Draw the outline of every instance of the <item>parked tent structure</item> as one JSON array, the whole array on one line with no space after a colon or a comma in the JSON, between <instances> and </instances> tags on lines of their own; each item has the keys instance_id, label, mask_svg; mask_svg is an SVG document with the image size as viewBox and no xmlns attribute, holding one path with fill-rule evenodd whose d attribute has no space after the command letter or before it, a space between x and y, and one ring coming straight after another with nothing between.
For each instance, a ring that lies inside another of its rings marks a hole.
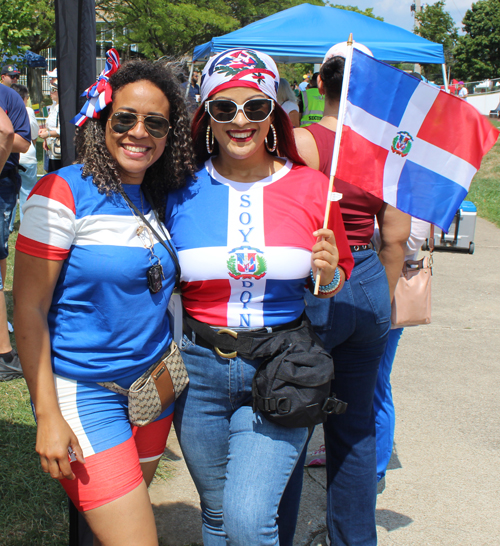
<instances>
[{"instance_id":1,"label":"parked tent structure","mask_svg":"<svg viewBox=\"0 0 500 546\"><path fill-rule=\"evenodd\" d=\"M211 41L196 47L193 56L193 61L205 59L214 53L236 47L256 49L269 55L277 62L291 63L296 62L321 63L325 54L333 44L347 40L350 32L355 40L369 47L377 59L391 63L404 62L428 64L445 64L443 46L429 41L401 28L355 12L334 8L317 6L305 3L272 15L221 37L215 37Z\"/></svg>"}]
</instances>

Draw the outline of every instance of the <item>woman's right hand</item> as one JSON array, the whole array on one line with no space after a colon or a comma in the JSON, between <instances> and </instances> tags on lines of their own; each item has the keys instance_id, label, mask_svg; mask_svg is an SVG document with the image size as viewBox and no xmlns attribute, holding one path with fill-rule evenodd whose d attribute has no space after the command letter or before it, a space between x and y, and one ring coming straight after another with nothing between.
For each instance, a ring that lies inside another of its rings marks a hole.
<instances>
[{"instance_id":1,"label":"woman's right hand","mask_svg":"<svg viewBox=\"0 0 500 546\"><path fill-rule=\"evenodd\" d=\"M85 460L83 456L83 452L76 436L60 413L57 415L52 415L48 417L37 416L37 431L36 450L40 457L42 469L45 473L50 473L51 477L55 479L60 479L64 478L72 480L76 477L71 468L68 449L71 448L79 462L84 464Z\"/></svg>"}]
</instances>

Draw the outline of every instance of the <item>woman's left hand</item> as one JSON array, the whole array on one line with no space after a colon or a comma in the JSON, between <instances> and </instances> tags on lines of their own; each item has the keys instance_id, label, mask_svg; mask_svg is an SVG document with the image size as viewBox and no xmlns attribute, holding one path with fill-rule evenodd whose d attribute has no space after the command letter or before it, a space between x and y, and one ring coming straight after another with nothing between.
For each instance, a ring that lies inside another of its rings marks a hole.
<instances>
[{"instance_id":1,"label":"woman's left hand","mask_svg":"<svg viewBox=\"0 0 500 546\"><path fill-rule=\"evenodd\" d=\"M49 131L45 128L41 128L43 129L39 129L39 133L38 136L44 140L49 137Z\"/></svg>"},{"instance_id":2,"label":"woman's left hand","mask_svg":"<svg viewBox=\"0 0 500 546\"><path fill-rule=\"evenodd\" d=\"M312 234L319 239L318 240L312 249L312 269L315 278L319 269L320 271L320 285L327 285L332 282L339 259L339 253L336 244L335 237L332 230L326 229L319 229Z\"/></svg>"}]
</instances>

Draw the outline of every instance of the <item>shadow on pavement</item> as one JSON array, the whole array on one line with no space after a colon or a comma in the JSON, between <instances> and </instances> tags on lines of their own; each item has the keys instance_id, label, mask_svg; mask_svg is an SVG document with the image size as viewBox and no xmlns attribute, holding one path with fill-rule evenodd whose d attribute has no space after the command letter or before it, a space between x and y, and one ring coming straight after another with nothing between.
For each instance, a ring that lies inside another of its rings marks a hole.
<instances>
[{"instance_id":1,"label":"shadow on pavement","mask_svg":"<svg viewBox=\"0 0 500 546\"><path fill-rule=\"evenodd\" d=\"M392 531L399 528L405 527L411 524L413 521L410 517L390 510L382 509L376 509L376 525L383 527L388 531Z\"/></svg>"},{"instance_id":2,"label":"shadow on pavement","mask_svg":"<svg viewBox=\"0 0 500 546\"><path fill-rule=\"evenodd\" d=\"M198 546L202 546L201 525L201 519L200 510L181 502L164 505L153 505L153 509L160 540L160 546L183 545Z\"/></svg>"}]
</instances>

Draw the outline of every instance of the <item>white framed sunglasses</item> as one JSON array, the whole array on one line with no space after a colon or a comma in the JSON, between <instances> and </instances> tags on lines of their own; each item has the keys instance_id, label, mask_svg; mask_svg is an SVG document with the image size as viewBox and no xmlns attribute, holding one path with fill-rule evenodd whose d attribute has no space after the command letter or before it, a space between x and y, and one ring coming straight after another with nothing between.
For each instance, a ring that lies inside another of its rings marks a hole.
<instances>
[{"instance_id":1,"label":"white framed sunglasses","mask_svg":"<svg viewBox=\"0 0 500 546\"><path fill-rule=\"evenodd\" d=\"M219 123L231 123L237 116L240 110L249 122L262 122L269 118L274 109L274 101L269 98L255 98L247 101L241 106L232 100L226 99L218 99L210 100L205 102L205 110L211 117L215 121Z\"/></svg>"}]
</instances>

